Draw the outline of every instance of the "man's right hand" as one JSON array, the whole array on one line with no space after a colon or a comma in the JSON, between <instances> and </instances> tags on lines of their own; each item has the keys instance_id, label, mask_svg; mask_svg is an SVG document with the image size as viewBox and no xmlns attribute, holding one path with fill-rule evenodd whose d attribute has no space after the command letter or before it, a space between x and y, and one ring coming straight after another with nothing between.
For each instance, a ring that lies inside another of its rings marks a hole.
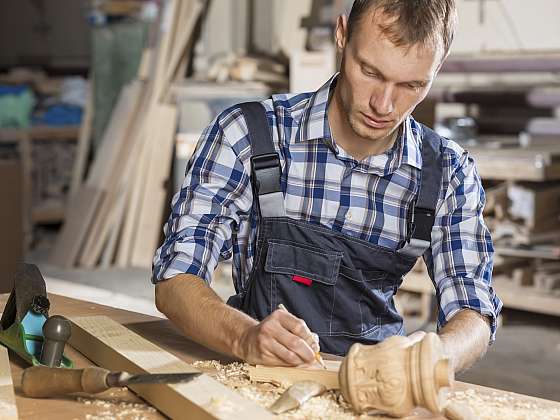
<instances>
[{"instance_id":1,"label":"man's right hand","mask_svg":"<svg viewBox=\"0 0 560 420\"><path fill-rule=\"evenodd\" d=\"M319 346L305 322L286 311L279 309L272 313L258 324L247 328L240 338L238 345L238 352L243 360L251 364L259 364L271 366L295 366L311 364L315 361L315 352L319 351Z\"/></svg>"}]
</instances>

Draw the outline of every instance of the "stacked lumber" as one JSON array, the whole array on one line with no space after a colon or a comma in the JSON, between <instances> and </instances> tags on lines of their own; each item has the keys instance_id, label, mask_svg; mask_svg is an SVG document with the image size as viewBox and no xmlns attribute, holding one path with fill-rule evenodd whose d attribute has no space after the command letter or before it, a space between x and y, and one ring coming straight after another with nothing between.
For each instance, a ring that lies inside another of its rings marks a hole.
<instances>
[{"instance_id":1,"label":"stacked lumber","mask_svg":"<svg viewBox=\"0 0 560 420\"><path fill-rule=\"evenodd\" d=\"M149 267L159 241L167 194L165 184L170 172L177 121L177 107L171 101L169 91L172 81L184 74L193 44L195 29L208 0L167 0L162 13L156 46L147 50L139 67L137 78L123 88L103 136L102 142L84 182L75 189L68 205L66 219L50 258L51 264L63 267L82 266L90 269L96 266L108 267L112 265Z\"/></svg>"},{"instance_id":2,"label":"stacked lumber","mask_svg":"<svg viewBox=\"0 0 560 420\"><path fill-rule=\"evenodd\" d=\"M527 288L543 294L560 296L560 184L556 182L531 183L527 182L507 182L488 189L487 194L488 199L485 211L485 220L492 231L496 253L494 274L507 279L515 286Z\"/></svg>"}]
</instances>

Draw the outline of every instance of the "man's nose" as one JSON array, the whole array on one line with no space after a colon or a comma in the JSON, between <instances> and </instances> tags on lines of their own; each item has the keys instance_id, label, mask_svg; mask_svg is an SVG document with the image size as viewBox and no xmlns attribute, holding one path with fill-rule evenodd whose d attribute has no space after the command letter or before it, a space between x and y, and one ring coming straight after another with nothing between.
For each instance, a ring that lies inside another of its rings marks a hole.
<instances>
[{"instance_id":1,"label":"man's nose","mask_svg":"<svg viewBox=\"0 0 560 420\"><path fill-rule=\"evenodd\" d=\"M380 89L375 92L372 96L370 100L370 105L374 112L379 116L386 116L391 114L394 110L393 97L394 88L390 83L385 83Z\"/></svg>"}]
</instances>

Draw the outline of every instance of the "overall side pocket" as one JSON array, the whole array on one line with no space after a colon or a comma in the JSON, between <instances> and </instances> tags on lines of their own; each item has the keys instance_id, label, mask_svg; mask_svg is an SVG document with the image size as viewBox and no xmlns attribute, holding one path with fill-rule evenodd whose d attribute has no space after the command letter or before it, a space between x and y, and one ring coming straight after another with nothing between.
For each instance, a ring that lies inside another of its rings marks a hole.
<instances>
[{"instance_id":1,"label":"overall side pocket","mask_svg":"<svg viewBox=\"0 0 560 420\"><path fill-rule=\"evenodd\" d=\"M304 319L310 329L319 335L330 334L331 327L332 311L335 295L335 290L342 253L335 251L325 251L309 245L281 240L269 240L265 267L265 272L272 282L272 302L276 306L282 302L290 312L299 318Z\"/></svg>"}]
</instances>

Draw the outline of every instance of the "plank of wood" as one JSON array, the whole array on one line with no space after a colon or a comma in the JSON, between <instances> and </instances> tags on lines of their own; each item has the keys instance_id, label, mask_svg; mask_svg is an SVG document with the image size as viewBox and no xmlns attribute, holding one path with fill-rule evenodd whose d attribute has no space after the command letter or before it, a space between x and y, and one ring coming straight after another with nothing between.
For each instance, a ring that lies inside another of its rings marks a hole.
<instances>
[{"instance_id":1,"label":"plank of wood","mask_svg":"<svg viewBox=\"0 0 560 420\"><path fill-rule=\"evenodd\" d=\"M171 166L173 146L175 137L178 112L175 106L161 104L156 106L154 114L155 118L153 127L154 131L149 134L149 140L153 143L150 155L150 161L147 174L147 181L144 187L145 192L140 207L139 217L137 225L137 233L133 245L130 262L132 266L143 267L150 267L161 233L163 213L166 203L167 192L164 184L169 175Z\"/></svg>"},{"instance_id":2,"label":"plank of wood","mask_svg":"<svg viewBox=\"0 0 560 420\"><path fill-rule=\"evenodd\" d=\"M137 223L139 216L139 207L143 197L145 184L147 175L147 169L149 165L149 154L148 152L150 144L145 139L148 133L143 131L139 133L140 139L138 149L139 155L131 182L130 191L130 197L126 212L124 219L124 224L120 243L118 248L116 260L116 266L122 268L129 266L133 246L137 231Z\"/></svg>"},{"instance_id":3,"label":"plank of wood","mask_svg":"<svg viewBox=\"0 0 560 420\"><path fill-rule=\"evenodd\" d=\"M169 0L164 8L161 21L159 37L157 49L157 54L154 71L153 79L154 104L160 98L165 78L164 76L169 62L169 57L172 46L172 42L177 15L180 5L179 0Z\"/></svg>"},{"instance_id":4,"label":"plank of wood","mask_svg":"<svg viewBox=\"0 0 560 420\"><path fill-rule=\"evenodd\" d=\"M94 87L93 82L94 78L90 76L90 82L84 114L80 129L76 154L69 191L70 196L74 195L78 190L81 185L84 178L86 163L90 146L94 105Z\"/></svg>"},{"instance_id":5,"label":"plank of wood","mask_svg":"<svg viewBox=\"0 0 560 420\"><path fill-rule=\"evenodd\" d=\"M169 61L162 88L162 95L166 94L179 68L182 59L189 56L188 52L195 26L206 4L199 0L184 3L179 10L179 19L176 31L177 31L170 54Z\"/></svg>"},{"instance_id":6,"label":"plank of wood","mask_svg":"<svg viewBox=\"0 0 560 420\"><path fill-rule=\"evenodd\" d=\"M109 219L115 205L118 200L118 189L124 173L130 162L131 151L135 146L134 130L141 121L141 114L137 112L141 107L144 91L144 82L136 80L126 87L129 88L127 99L129 103L125 113L120 115L121 121L120 125L122 129L115 133L116 137L112 139L112 151L114 158L108 162L99 162L105 165L106 180L99 187L106 191L105 197L93 220L89 221L91 229L83 248L79 261L84 267L92 268L99 259L110 232L111 227Z\"/></svg>"},{"instance_id":7,"label":"plank of wood","mask_svg":"<svg viewBox=\"0 0 560 420\"><path fill-rule=\"evenodd\" d=\"M319 367L307 368L277 367L271 367L259 365L249 367L249 375L251 380L257 382L271 382L289 385L299 381L310 380L318 382L322 384L328 389L339 389L338 374L341 361L325 360L327 370Z\"/></svg>"},{"instance_id":8,"label":"plank of wood","mask_svg":"<svg viewBox=\"0 0 560 420\"><path fill-rule=\"evenodd\" d=\"M49 258L49 263L56 266L67 268L73 267L76 262L84 241L90 228L89 223L83 222L86 220L91 220L104 196L104 192L95 187L87 186L83 186L69 202L67 209L67 213L64 224L59 234Z\"/></svg>"},{"instance_id":9,"label":"plank of wood","mask_svg":"<svg viewBox=\"0 0 560 420\"><path fill-rule=\"evenodd\" d=\"M4 346L0 346L0 415L2 419L9 420L13 419L18 420L18 413L16 403L9 359L8 351Z\"/></svg>"},{"instance_id":10,"label":"plank of wood","mask_svg":"<svg viewBox=\"0 0 560 420\"><path fill-rule=\"evenodd\" d=\"M108 125L104 132L100 148L97 153L89 175L87 181L88 185L102 188L114 181L110 169L117 164L119 155L118 151L122 148L121 140L125 137L130 121L129 116L134 115L138 102L138 98L142 90L142 82L138 81L134 81L124 86L113 111Z\"/></svg>"},{"instance_id":11,"label":"plank of wood","mask_svg":"<svg viewBox=\"0 0 560 420\"><path fill-rule=\"evenodd\" d=\"M133 373L172 373L198 371L190 365L107 317L101 316L92 317L72 317L73 327L69 344L100 366L112 370L123 370ZM136 393L172 419L186 419L195 418L206 419L273 418L271 414L253 402L245 399L240 395L208 376L204 374L188 383L156 386L137 385L129 387Z\"/></svg>"}]
</instances>

